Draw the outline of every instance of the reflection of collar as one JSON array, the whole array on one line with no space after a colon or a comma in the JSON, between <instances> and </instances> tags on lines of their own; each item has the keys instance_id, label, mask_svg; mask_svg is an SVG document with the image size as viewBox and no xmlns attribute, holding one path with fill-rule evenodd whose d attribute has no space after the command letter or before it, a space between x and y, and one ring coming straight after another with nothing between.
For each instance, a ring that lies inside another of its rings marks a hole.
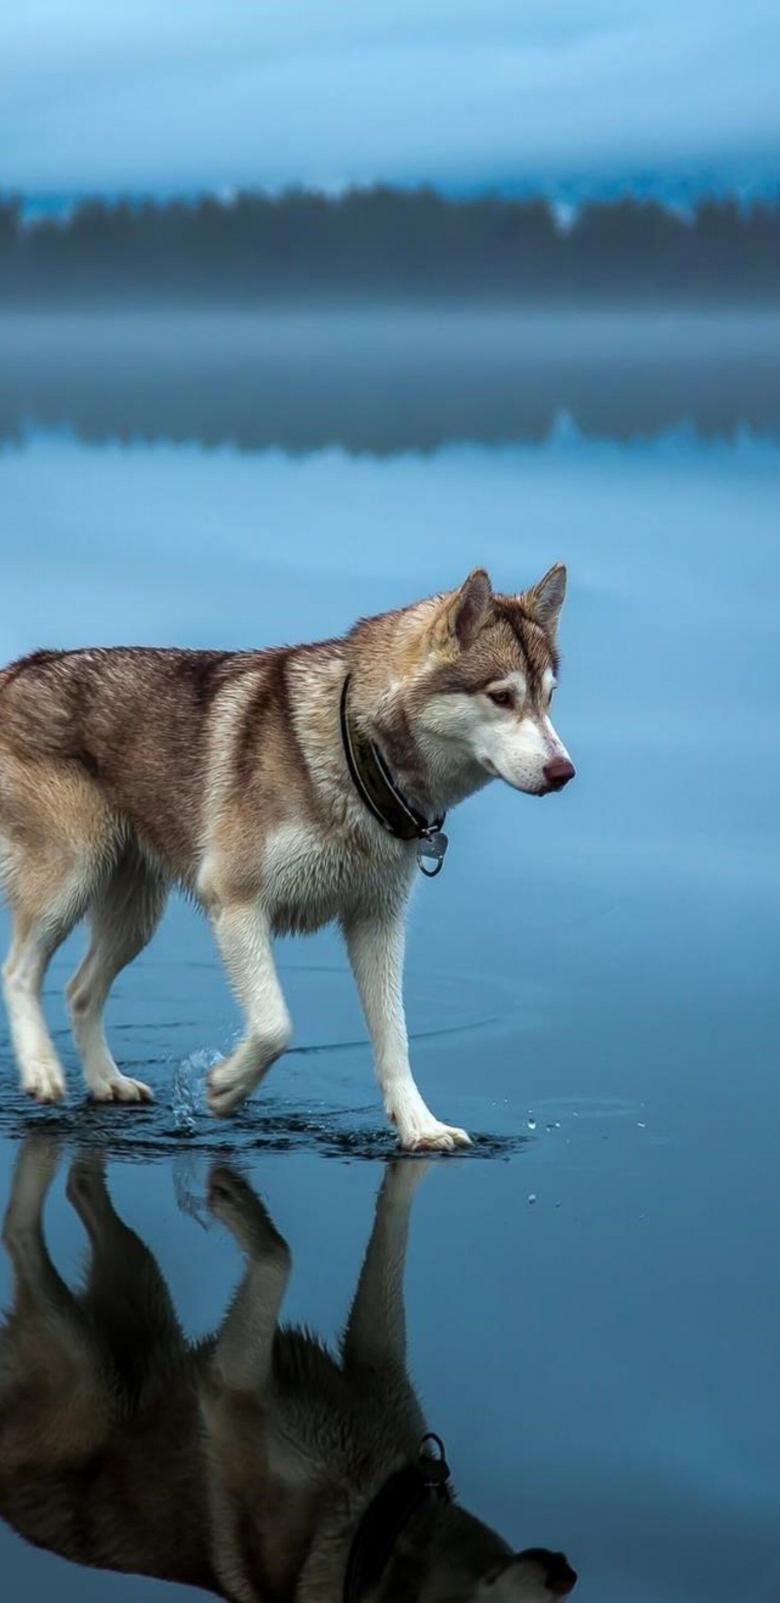
<instances>
[{"instance_id":1,"label":"reflection of collar","mask_svg":"<svg viewBox=\"0 0 780 1603\"><path fill-rule=\"evenodd\" d=\"M422 1438L416 1459L391 1475L365 1510L356 1530L349 1553L342 1596L343 1603L359 1603L377 1587L390 1560L396 1544L412 1518L422 1508L432 1502L450 1502L449 1470L440 1438L430 1434ZM432 1442L440 1455L435 1458L427 1447Z\"/></svg>"},{"instance_id":2,"label":"reflection of collar","mask_svg":"<svg viewBox=\"0 0 780 1603\"><path fill-rule=\"evenodd\" d=\"M360 731L349 716L348 697L351 676L347 675L344 681L340 703L340 726L345 755L351 778L363 802L386 831L400 840L418 840L418 865L429 878L441 870L448 842L442 831L445 813L429 821L408 800L394 779L382 754L374 742ZM424 859L432 860L436 866L426 869Z\"/></svg>"}]
</instances>

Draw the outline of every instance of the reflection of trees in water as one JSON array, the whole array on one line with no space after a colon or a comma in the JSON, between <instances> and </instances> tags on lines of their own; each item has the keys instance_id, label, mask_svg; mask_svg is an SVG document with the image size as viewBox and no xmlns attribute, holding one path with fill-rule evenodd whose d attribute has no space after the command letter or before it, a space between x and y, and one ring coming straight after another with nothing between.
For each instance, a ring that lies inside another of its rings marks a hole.
<instances>
[{"instance_id":1,"label":"reflection of trees in water","mask_svg":"<svg viewBox=\"0 0 780 1603\"><path fill-rule=\"evenodd\" d=\"M655 202L632 197L584 206L569 229L561 230L544 200L489 197L449 200L428 187L406 192L378 185L332 197L300 190L274 197L246 192L226 205L209 196L195 201L83 202L66 220L43 219L24 227L18 202L0 198L0 292L5 299L163 296L177 300L217 299L222 302L328 294L380 296L602 298L619 294L641 299L779 298L780 286L780 208L760 202L744 208L734 198L702 199L687 218Z\"/></svg>"},{"instance_id":2,"label":"reflection of trees in water","mask_svg":"<svg viewBox=\"0 0 780 1603\"><path fill-rule=\"evenodd\" d=\"M741 426L763 435L780 433L780 374L776 360L780 317L626 314L403 313L265 315L208 313L172 318L155 314L14 316L0 320L0 438L17 438L26 422L45 427L68 425L85 439L162 438L304 451L337 443L349 451L387 453L463 440L486 443L545 439L563 413L585 434L620 439L654 435L688 421L702 435L728 436Z\"/></svg>"}]
</instances>

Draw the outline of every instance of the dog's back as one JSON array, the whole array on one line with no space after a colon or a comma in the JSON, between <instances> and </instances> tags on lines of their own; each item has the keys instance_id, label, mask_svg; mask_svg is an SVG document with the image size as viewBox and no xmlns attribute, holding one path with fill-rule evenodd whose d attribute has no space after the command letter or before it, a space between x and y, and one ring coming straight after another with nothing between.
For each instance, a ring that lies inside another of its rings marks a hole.
<instances>
[{"instance_id":1,"label":"dog's back","mask_svg":"<svg viewBox=\"0 0 780 1603\"><path fill-rule=\"evenodd\" d=\"M43 650L13 664L0 675L0 838L7 830L14 839L14 824L23 808L35 822L35 797L45 790L46 816L41 822L45 832L50 811L56 809L66 833L86 854L93 844L106 860L118 852L129 831L151 848L168 875L188 879L198 845L206 780L210 718L220 695L248 675L259 692L271 672L275 654L140 648L108 648L57 652Z\"/></svg>"}]
</instances>

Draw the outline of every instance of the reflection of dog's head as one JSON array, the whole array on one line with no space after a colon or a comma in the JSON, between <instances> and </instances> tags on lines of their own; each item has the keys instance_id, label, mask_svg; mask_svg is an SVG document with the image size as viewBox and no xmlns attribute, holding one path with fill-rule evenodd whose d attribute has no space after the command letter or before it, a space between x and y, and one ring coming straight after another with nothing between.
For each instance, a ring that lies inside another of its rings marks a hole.
<instances>
[{"instance_id":1,"label":"reflection of dog's head","mask_svg":"<svg viewBox=\"0 0 780 1603\"><path fill-rule=\"evenodd\" d=\"M479 569L470 574L460 589L414 607L396 617L384 670L387 682L380 696L377 727L391 736L401 728L410 731L432 777L441 776L444 790L460 769L466 792L497 776L515 788L537 796L562 789L576 771L550 720L550 707L557 671L556 629L566 587L566 568L556 563L538 583L518 596L494 594L486 571Z\"/></svg>"},{"instance_id":2,"label":"reflection of dog's head","mask_svg":"<svg viewBox=\"0 0 780 1603\"><path fill-rule=\"evenodd\" d=\"M570 1594L576 1585L577 1575L562 1553L539 1549L528 1549L513 1558L484 1591L484 1603L551 1603Z\"/></svg>"},{"instance_id":3,"label":"reflection of dog's head","mask_svg":"<svg viewBox=\"0 0 780 1603\"><path fill-rule=\"evenodd\" d=\"M577 1575L562 1553L535 1547L507 1557L504 1561L494 1565L480 1578L468 1577L466 1566L459 1568L454 1563L445 1569L437 1566L430 1574L418 1595L422 1603L472 1603L555 1603L571 1594L577 1582Z\"/></svg>"}]
</instances>

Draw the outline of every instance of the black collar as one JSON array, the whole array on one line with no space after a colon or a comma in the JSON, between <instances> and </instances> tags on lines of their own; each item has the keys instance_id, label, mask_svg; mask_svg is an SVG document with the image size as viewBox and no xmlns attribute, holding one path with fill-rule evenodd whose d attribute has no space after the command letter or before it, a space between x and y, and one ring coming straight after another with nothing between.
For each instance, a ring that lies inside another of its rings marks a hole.
<instances>
[{"instance_id":1,"label":"black collar","mask_svg":"<svg viewBox=\"0 0 780 1603\"><path fill-rule=\"evenodd\" d=\"M354 784L363 802L386 831L399 839L418 842L417 859L422 872L432 878L441 870L448 843L447 837L442 831L445 813L430 821L413 806L395 781L383 756L376 744L359 730L349 716L348 696L351 677L348 673L344 681L340 702L340 727L347 765ZM426 860L433 862L434 867L426 867Z\"/></svg>"},{"instance_id":2,"label":"black collar","mask_svg":"<svg viewBox=\"0 0 780 1603\"><path fill-rule=\"evenodd\" d=\"M422 1439L416 1460L396 1471L383 1485L365 1511L359 1523L349 1552L342 1596L343 1603L359 1603L378 1586L398 1540L414 1515L431 1502L450 1502L449 1470L444 1454L443 1444L437 1436L429 1434ZM436 1447L439 1456L433 1456L428 1447L429 1442Z\"/></svg>"}]
</instances>

